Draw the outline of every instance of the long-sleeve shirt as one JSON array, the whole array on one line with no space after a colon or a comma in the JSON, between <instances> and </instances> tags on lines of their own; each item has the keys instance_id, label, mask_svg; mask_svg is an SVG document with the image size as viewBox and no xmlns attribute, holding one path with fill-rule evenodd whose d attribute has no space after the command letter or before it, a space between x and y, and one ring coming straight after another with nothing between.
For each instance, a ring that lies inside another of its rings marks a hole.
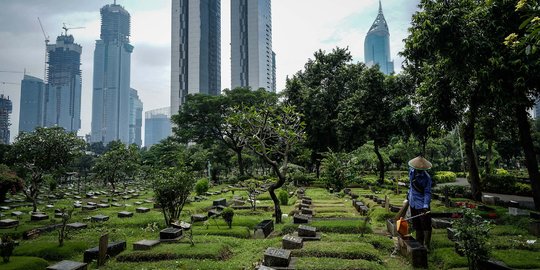
<instances>
[{"instance_id":1,"label":"long-sleeve shirt","mask_svg":"<svg viewBox=\"0 0 540 270\"><path fill-rule=\"evenodd\" d=\"M430 203L431 199L431 190L432 180L429 174L425 171L420 170L416 170L414 168L410 168L409 173L409 177L410 185L408 199L410 207L416 209L425 209L429 208ZM415 175L415 171L416 171L416 178Z\"/></svg>"}]
</instances>

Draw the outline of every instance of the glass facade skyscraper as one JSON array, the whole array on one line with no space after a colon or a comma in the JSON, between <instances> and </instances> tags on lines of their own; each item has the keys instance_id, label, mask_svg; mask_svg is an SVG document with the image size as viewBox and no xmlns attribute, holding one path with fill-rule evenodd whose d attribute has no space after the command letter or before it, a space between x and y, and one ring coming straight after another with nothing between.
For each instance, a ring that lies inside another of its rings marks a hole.
<instances>
[{"instance_id":1,"label":"glass facade skyscraper","mask_svg":"<svg viewBox=\"0 0 540 270\"><path fill-rule=\"evenodd\" d=\"M47 45L48 61L47 79L48 83L46 87L45 93L43 121L43 125L47 127L58 126L62 127L67 131L76 133L81 127L81 72L80 68L82 48L80 45L74 43L74 39L72 35L62 34L56 38L56 44L51 44Z\"/></svg>"},{"instance_id":2,"label":"glass facade skyscraper","mask_svg":"<svg viewBox=\"0 0 540 270\"><path fill-rule=\"evenodd\" d=\"M148 148L166 138L171 134L171 114L170 116L171 109L168 107L165 108L157 109L145 112L145 141L144 145Z\"/></svg>"},{"instance_id":3,"label":"glass facade skyscraper","mask_svg":"<svg viewBox=\"0 0 540 270\"><path fill-rule=\"evenodd\" d=\"M126 144L130 142L129 133L129 124L130 110L129 106L130 94L130 73L131 55L133 48L129 41L130 31L130 14L120 5L112 4L101 7L101 31L100 40L97 40L94 55L93 95L92 112L91 137L91 142L102 142L105 144L115 140L119 140Z\"/></svg>"},{"instance_id":4,"label":"glass facade skyscraper","mask_svg":"<svg viewBox=\"0 0 540 270\"><path fill-rule=\"evenodd\" d=\"M199 93L214 95L220 94L221 88L221 0L172 0L171 59L171 114L177 114L180 107L184 102L187 95Z\"/></svg>"},{"instance_id":5,"label":"glass facade skyscraper","mask_svg":"<svg viewBox=\"0 0 540 270\"><path fill-rule=\"evenodd\" d=\"M383 13L381 2L379 0L379 9L378 14L373 24L367 34L364 43L364 56L365 64L370 67L374 65L378 64L381 72L388 75L394 72L394 63L391 59L390 44L390 36L388 26Z\"/></svg>"},{"instance_id":6,"label":"glass facade skyscraper","mask_svg":"<svg viewBox=\"0 0 540 270\"><path fill-rule=\"evenodd\" d=\"M19 116L19 132L32 132L37 127L43 126L43 118L45 94L45 85L42 79L27 75L26 74L21 82L20 111Z\"/></svg>"},{"instance_id":7,"label":"glass facade skyscraper","mask_svg":"<svg viewBox=\"0 0 540 270\"><path fill-rule=\"evenodd\" d=\"M130 107L129 132L129 143L138 145L140 148L142 145L142 139L141 135L142 127L142 121L143 103L139 98L137 90L132 88L130 91L130 98L129 103Z\"/></svg>"},{"instance_id":8,"label":"glass facade skyscraper","mask_svg":"<svg viewBox=\"0 0 540 270\"><path fill-rule=\"evenodd\" d=\"M12 101L7 97L2 94L0 96L0 144L9 144L10 142L10 115L12 112Z\"/></svg>"},{"instance_id":9,"label":"glass facade skyscraper","mask_svg":"<svg viewBox=\"0 0 540 270\"><path fill-rule=\"evenodd\" d=\"M231 0L231 78L232 88L241 87L250 87L254 89L264 88L268 91L275 92L275 55L272 49L272 23L271 0Z\"/></svg>"}]
</instances>

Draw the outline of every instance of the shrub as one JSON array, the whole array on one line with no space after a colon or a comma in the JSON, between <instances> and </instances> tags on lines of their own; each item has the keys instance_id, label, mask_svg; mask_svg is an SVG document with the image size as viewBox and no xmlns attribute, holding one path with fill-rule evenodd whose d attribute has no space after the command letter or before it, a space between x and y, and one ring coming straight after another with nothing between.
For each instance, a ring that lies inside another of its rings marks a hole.
<instances>
[{"instance_id":1,"label":"shrub","mask_svg":"<svg viewBox=\"0 0 540 270\"><path fill-rule=\"evenodd\" d=\"M228 225L229 229L232 228L232 224L234 215L234 210L231 208L225 208L222 213L222 217Z\"/></svg>"},{"instance_id":2,"label":"shrub","mask_svg":"<svg viewBox=\"0 0 540 270\"><path fill-rule=\"evenodd\" d=\"M484 220L471 209L465 209L464 212L463 218L454 222L452 227L456 230L455 237L459 249L466 256L469 265L469 269L479 269L478 266L479 262L489 258L489 249L487 243L489 233L491 228L489 222Z\"/></svg>"},{"instance_id":3,"label":"shrub","mask_svg":"<svg viewBox=\"0 0 540 270\"><path fill-rule=\"evenodd\" d=\"M325 155L325 158L321 161L321 166L323 178L326 184L326 187L333 188L335 192L339 192L346 186L347 186L353 177L352 170L350 163L350 158L347 153L330 152Z\"/></svg>"},{"instance_id":4,"label":"shrub","mask_svg":"<svg viewBox=\"0 0 540 270\"><path fill-rule=\"evenodd\" d=\"M496 169L495 172L496 175L505 176L510 175L508 171L504 169Z\"/></svg>"},{"instance_id":5,"label":"shrub","mask_svg":"<svg viewBox=\"0 0 540 270\"><path fill-rule=\"evenodd\" d=\"M278 193L278 198L280 202L281 205L288 205L288 195L287 191L286 191L282 189L280 189Z\"/></svg>"},{"instance_id":6,"label":"shrub","mask_svg":"<svg viewBox=\"0 0 540 270\"><path fill-rule=\"evenodd\" d=\"M486 175L482 180L482 186L485 191L490 192L521 195L530 196L531 192L532 192L530 184L523 183L519 182L515 176L508 174L493 174L491 175Z\"/></svg>"},{"instance_id":7,"label":"shrub","mask_svg":"<svg viewBox=\"0 0 540 270\"><path fill-rule=\"evenodd\" d=\"M167 226L179 219L181 213L185 203L193 188L195 182L192 174L177 168L168 168L170 169L159 170L156 174L153 186L156 202L161 206Z\"/></svg>"},{"instance_id":8,"label":"shrub","mask_svg":"<svg viewBox=\"0 0 540 270\"><path fill-rule=\"evenodd\" d=\"M0 247L0 256L2 256L3 260L3 262L7 263L9 260L12 254L15 247L15 242L10 236L6 235L4 235L1 240Z\"/></svg>"},{"instance_id":9,"label":"shrub","mask_svg":"<svg viewBox=\"0 0 540 270\"><path fill-rule=\"evenodd\" d=\"M433 176L433 180L437 183L444 183L455 182L457 177L457 176L454 172L446 171L439 171Z\"/></svg>"},{"instance_id":10,"label":"shrub","mask_svg":"<svg viewBox=\"0 0 540 270\"><path fill-rule=\"evenodd\" d=\"M205 193L209 190L209 183L208 179L204 178L198 180L195 186L195 193L196 191L197 195L201 195Z\"/></svg>"}]
</instances>

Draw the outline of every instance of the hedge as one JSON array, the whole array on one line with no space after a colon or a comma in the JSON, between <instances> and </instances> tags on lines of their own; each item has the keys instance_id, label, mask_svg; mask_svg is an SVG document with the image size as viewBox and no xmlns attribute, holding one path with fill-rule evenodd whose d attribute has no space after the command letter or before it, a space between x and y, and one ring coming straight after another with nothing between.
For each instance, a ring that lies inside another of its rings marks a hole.
<instances>
[{"instance_id":1,"label":"hedge","mask_svg":"<svg viewBox=\"0 0 540 270\"><path fill-rule=\"evenodd\" d=\"M449 171L439 171L433 176L433 181L434 179L435 183L448 183L455 182L457 177L456 173Z\"/></svg>"}]
</instances>

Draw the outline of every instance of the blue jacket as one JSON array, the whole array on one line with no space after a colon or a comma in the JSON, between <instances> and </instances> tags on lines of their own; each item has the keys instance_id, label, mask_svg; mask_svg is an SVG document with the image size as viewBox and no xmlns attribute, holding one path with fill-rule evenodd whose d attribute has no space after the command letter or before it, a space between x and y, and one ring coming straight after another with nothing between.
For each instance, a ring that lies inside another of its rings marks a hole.
<instances>
[{"instance_id":1,"label":"blue jacket","mask_svg":"<svg viewBox=\"0 0 540 270\"><path fill-rule=\"evenodd\" d=\"M411 208L418 209L429 208L431 199L431 190L432 180L429 174L425 171L420 170L416 170L413 168L410 168L409 173L409 177L410 185L408 198L409 204ZM415 176L415 172L416 171L416 178Z\"/></svg>"}]
</instances>

